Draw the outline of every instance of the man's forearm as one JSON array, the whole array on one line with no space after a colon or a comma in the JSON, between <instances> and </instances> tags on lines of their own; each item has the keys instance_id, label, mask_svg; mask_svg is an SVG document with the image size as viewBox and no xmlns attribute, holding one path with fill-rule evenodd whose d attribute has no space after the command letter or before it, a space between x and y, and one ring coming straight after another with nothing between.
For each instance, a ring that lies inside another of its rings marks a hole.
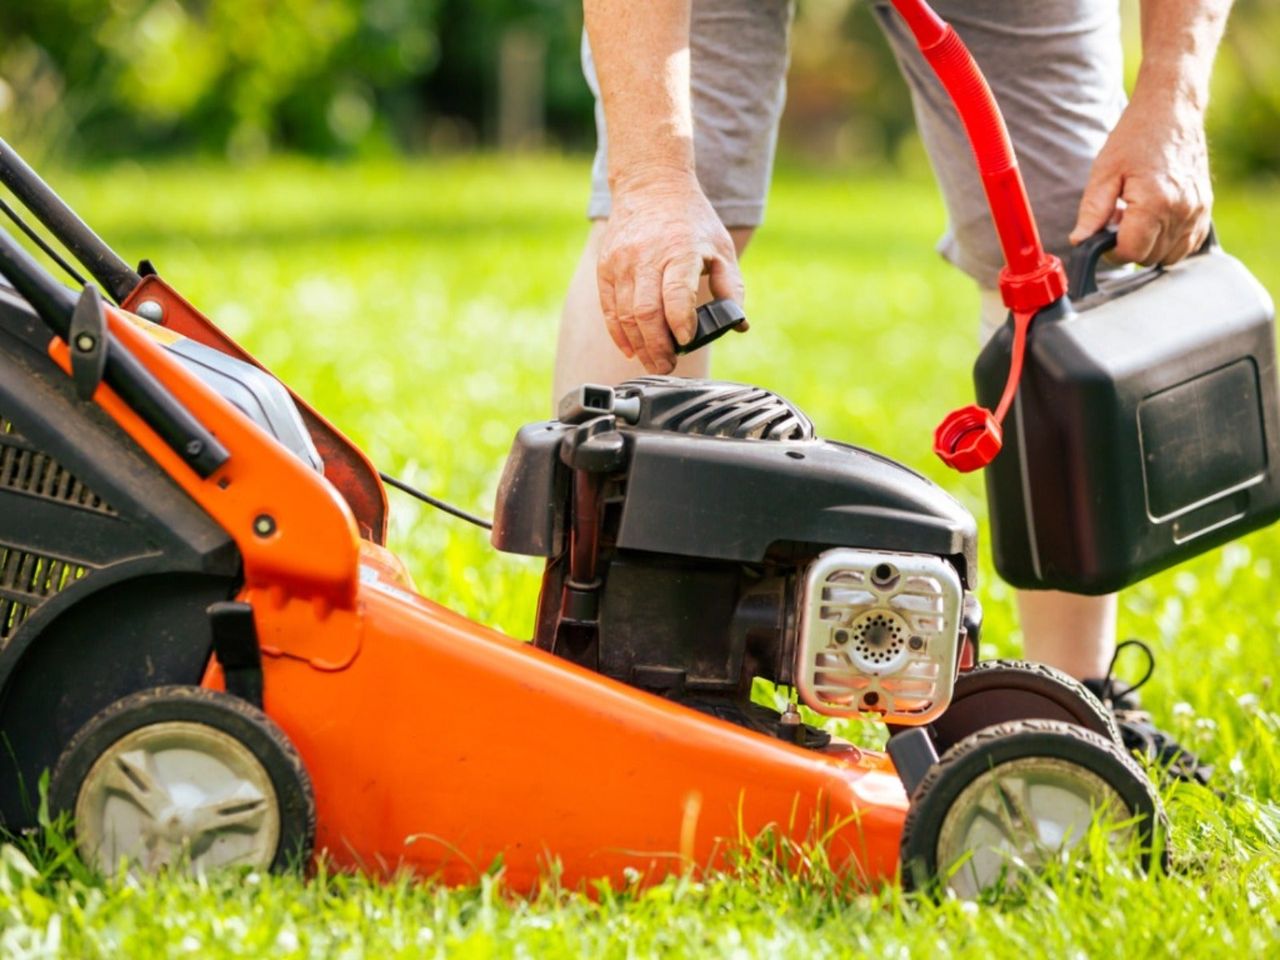
<instances>
[{"instance_id":1,"label":"man's forearm","mask_svg":"<svg viewBox=\"0 0 1280 960\"><path fill-rule=\"evenodd\" d=\"M584 0L584 19L596 65L608 136L608 172L613 204L601 241L596 277L604 323L613 342L626 357L637 359L650 373L669 374L676 365L675 343L688 343L694 334L700 278L706 274L712 296L742 299L743 291L733 240L702 191L695 171L690 78L691 0Z\"/></svg>"},{"instance_id":2,"label":"man's forearm","mask_svg":"<svg viewBox=\"0 0 1280 960\"><path fill-rule=\"evenodd\" d=\"M1233 0L1141 0L1142 60L1135 89L1135 99L1153 96L1164 100L1181 112L1202 117L1208 103L1209 83L1214 60Z\"/></svg>"},{"instance_id":3,"label":"man's forearm","mask_svg":"<svg viewBox=\"0 0 1280 960\"><path fill-rule=\"evenodd\" d=\"M1070 240L1076 244L1120 216L1115 253L1119 259L1145 264L1174 264L1200 247L1209 230L1213 195L1204 125L1212 67L1232 0L1141 0L1143 58L1129 108L1125 110L1093 165Z\"/></svg>"},{"instance_id":4,"label":"man's forearm","mask_svg":"<svg viewBox=\"0 0 1280 960\"><path fill-rule=\"evenodd\" d=\"M609 136L609 180L615 189L630 179L655 171L668 175L673 171L694 172L694 157L690 95L689 39L691 0L584 0L584 17L599 80Z\"/></svg>"}]
</instances>

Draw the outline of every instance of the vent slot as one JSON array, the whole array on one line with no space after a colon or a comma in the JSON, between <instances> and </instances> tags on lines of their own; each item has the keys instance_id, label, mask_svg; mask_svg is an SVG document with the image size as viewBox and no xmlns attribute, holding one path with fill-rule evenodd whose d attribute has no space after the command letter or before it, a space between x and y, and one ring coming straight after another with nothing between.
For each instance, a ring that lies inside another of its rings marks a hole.
<instances>
[{"instance_id":1,"label":"vent slot","mask_svg":"<svg viewBox=\"0 0 1280 960\"><path fill-rule=\"evenodd\" d=\"M55 558L0 544L0 648L13 636L24 621L46 601L89 573L92 568L78 562Z\"/></svg>"},{"instance_id":2,"label":"vent slot","mask_svg":"<svg viewBox=\"0 0 1280 960\"><path fill-rule=\"evenodd\" d=\"M641 411L636 427L693 435L776 441L800 441L814 439L813 424L801 411L784 398L764 389L729 382L650 376L627 381L618 388L619 396L641 398Z\"/></svg>"},{"instance_id":3,"label":"vent slot","mask_svg":"<svg viewBox=\"0 0 1280 960\"><path fill-rule=\"evenodd\" d=\"M52 457L26 446L13 428L12 422L0 417L0 488L108 515L116 515L116 511Z\"/></svg>"}]
</instances>

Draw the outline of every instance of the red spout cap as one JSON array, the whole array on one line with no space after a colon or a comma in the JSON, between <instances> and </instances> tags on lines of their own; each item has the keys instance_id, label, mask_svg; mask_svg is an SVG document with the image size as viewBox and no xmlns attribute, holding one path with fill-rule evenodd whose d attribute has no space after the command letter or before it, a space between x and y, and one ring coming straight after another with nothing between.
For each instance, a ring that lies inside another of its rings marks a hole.
<instances>
[{"instance_id":1,"label":"red spout cap","mask_svg":"<svg viewBox=\"0 0 1280 960\"><path fill-rule=\"evenodd\" d=\"M1002 433L1001 426L992 412L978 405L970 405L950 413L936 429L934 439L934 451L944 463L960 472L972 472L983 468L992 462L1002 447Z\"/></svg>"}]
</instances>

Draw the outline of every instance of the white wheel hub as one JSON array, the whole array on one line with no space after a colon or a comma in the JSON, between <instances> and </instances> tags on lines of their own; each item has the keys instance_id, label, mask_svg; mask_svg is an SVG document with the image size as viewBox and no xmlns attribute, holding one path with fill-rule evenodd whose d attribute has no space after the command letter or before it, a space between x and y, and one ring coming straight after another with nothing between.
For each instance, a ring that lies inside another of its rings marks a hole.
<instances>
[{"instance_id":1,"label":"white wheel hub","mask_svg":"<svg viewBox=\"0 0 1280 960\"><path fill-rule=\"evenodd\" d=\"M198 871L237 864L266 870L274 860L281 833L278 799L268 773L256 756L234 736L204 724L184 720L151 724L128 733L102 753L90 769L80 789L75 810L76 839L83 857L107 873L115 872L122 859L146 871L178 864Z\"/></svg>"},{"instance_id":2,"label":"white wheel hub","mask_svg":"<svg viewBox=\"0 0 1280 960\"><path fill-rule=\"evenodd\" d=\"M1074 850L1096 821L1109 825L1132 819L1132 813L1115 789L1100 776L1069 761L1051 757L1027 757L1003 763L982 773L964 788L950 807L940 829L937 847L937 864L942 872L959 863L947 883L960 898L971 899L996 882L1004 869L1037 869ZM1110 844L1120 848L1133 838L1133 824L1108 827Z\"/></svg>"}]
</instances>

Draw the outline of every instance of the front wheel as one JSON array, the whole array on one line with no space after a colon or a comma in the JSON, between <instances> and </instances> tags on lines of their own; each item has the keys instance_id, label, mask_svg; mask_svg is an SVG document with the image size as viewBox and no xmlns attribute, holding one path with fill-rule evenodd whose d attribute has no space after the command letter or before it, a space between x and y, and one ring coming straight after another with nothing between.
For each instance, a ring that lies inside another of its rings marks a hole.
<instances>
[{"instance_id":1,"label":"front wheel","mask_svg":"<svg viewBox=\"0 0 1280 960\"><path fill-rule=\"evenodd\" d=\"M1072 724L1042 720L1020 720L991 727L968 736L945 753L913 791L901 841L902 883L909 889L949 889L962 899L971 899L1022 871L1034 871L1050 863L1083 855L1081 843L1096 822L1113 850L1134 852L1141 869L1164 863L1165 820L1160 801L1148 777L1114 741Z\"/></svg>"}]
</instances>

